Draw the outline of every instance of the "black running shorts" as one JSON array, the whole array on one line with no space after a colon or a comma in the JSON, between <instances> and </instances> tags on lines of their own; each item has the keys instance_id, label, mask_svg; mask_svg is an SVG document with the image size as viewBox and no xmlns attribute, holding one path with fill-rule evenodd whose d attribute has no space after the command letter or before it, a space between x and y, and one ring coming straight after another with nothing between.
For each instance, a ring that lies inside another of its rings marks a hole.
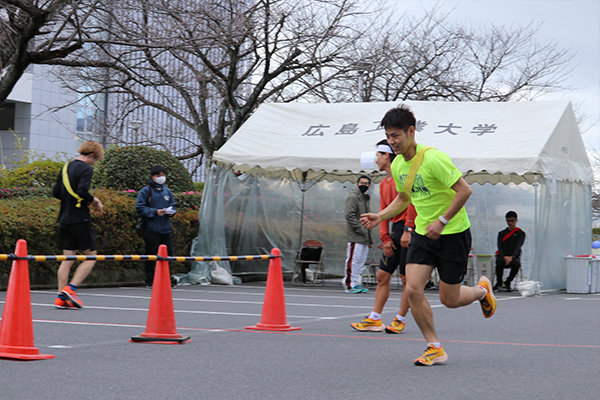
<instances>
[{"instance_id":1,"label":"black running shorts","mask_svg":"<svg viewBox=\"0 0 600 400\"><path fill-rule=\"evenodd\" d=\"M90 222L83 222L85 223L67 224L61 224L59 234L59 245L62 250L85 250L96 251L96 243L95 232Z\"/></svg>"},{"instance_id":2,"label":"black running shorts","mask_svg":"<svg viewBox=\"0 0 600 400\"><path fill-rule=\"evenodd\" d=\"M399 267L400 274L405 275L405 271L406 259L408 248L404 248L400 246L400 240L404 230L404 221L399 221L392 224L391 238L396 248L393 255L390 257L383 255L380 261L379 268L380 269L391 274Z\"/></svg>"},{"instance_id":3,"label":"black running shorts","mask_svg":"<svg viewBox=\"0 0 600 400\"><path fill-rule=\"evenodd\" d=\"M471 246L471 239L470 228L460 233L455 234L443 235L437 240L433 240L422 235L412 232L411 246L409 246L406 263L413 263L433 266L437 268L440 280L447 284L458 284L462 283L466 271L468 260L468 256Z\"/></svg>"}]
</instances>

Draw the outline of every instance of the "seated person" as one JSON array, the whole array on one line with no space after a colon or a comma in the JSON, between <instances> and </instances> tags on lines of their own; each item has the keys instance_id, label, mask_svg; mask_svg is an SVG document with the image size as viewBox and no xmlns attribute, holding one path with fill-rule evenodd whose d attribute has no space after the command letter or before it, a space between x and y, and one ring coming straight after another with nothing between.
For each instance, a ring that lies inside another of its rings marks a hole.
<instances>
[{"instance_id":1,"label":"seated person","mask_svg":"<svg viewBox=\"0 0 600 400\"><path fill-rule=\"evenodd\" d=\"M506 291L511 291L511 282L516 276L521 266L520 258L521 252L521 248L527 235L519 228L515 226L518 220L516 211L508 211L505 216L508 227L498 233L498 237L497 241L498 249L496 253L496 283L493 290L496 290L503 286ZM505 268L510 268L510 273L506 281L502 284L503 272Z\"/></svg>"}]
</instances>

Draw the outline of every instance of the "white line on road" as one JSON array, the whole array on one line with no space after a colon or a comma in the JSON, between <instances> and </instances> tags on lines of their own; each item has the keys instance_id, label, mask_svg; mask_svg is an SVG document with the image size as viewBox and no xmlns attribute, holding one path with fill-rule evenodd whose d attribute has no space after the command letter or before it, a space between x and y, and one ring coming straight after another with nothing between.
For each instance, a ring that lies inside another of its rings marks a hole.
<instances>
[{"instance_id":1,"label":"white line on road","mask_svg":"<svg viewBox=\"0 0 600 400\"><path fill-rule=\"evenodd\" d=\"M217 315L240 316L250 316L261 317L262 314L258 313L225 312L221 311L212 311L190 310L181 310L175 309L173 312L183 314L196 314ZM110 310L117 311L137 311L148 312L147 308L118 307L89 306L85 306L85 309ZM298 315L288 315L288 318L316 319L327 319L338 318L336 317L331 317L325 316L325 317ZM42 303L31 303L32 306L49 307L54 307L53 305ZM77 310L61 310L58 312L69 313L74 313L79 311Z\"/></svg>"}]
</instances>

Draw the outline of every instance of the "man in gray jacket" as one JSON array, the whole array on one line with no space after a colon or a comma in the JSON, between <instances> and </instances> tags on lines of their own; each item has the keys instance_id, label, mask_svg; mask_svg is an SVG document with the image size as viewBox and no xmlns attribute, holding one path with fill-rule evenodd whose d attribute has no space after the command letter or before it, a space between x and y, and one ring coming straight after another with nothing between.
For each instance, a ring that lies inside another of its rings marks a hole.
<instances>
[{"instance_id":1,"label":"man in gray jacket","mask_svg":"<svg viewBox=\"0 0 600 400\"><path fill-rule=\"evenodd\" d=\"M346 200L345 210L347 241L347 254L345 266L345 275L342 282L346 293L350 293L357 294L369 291L361 286L361 274L366 262L369 249L372 243L371 238L370 231L363 226L360 221L361 214L368 213L370 197L367 192L370 186L371 180L367 175L361 175L358 180L356 186L350 193Z\"/></svg>"}]
</instances>

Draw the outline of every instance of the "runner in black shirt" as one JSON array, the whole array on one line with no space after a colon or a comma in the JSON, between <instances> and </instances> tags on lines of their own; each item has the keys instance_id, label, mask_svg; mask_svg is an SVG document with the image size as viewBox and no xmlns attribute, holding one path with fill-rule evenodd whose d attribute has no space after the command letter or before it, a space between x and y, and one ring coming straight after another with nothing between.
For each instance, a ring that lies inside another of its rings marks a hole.
<instances>
[{"instance_id":1,"label":"runner in black shirt","mask_svg":"<svg viewBox=\"0 0 600 400\"><path fill-rule=\"evenodd\" d=\"M59 174L53 190L53 196L61 200L61 205L58 220L60 225L59 242L64 255L74 255L78 249L85 255L97 255L96 248L95 236L88 207L90 203L97 207L101 214L103 210L103 205L100 200L89 193L93 172L92 166L97 161L103 158L104 152L102 145L94 141L87 141L82 144L78 150L80 154L76 159L68 163ZM87 277L95 265L95 260L85 260L77 267L69 284L67 284L72 266L74 261L62 261L57 271L58 289L59 293L55 302L55 309L83 308L83 304L77 296L77 288ZM64 179L65 174L69 179Z\"/></svg>"}]
</instances>

